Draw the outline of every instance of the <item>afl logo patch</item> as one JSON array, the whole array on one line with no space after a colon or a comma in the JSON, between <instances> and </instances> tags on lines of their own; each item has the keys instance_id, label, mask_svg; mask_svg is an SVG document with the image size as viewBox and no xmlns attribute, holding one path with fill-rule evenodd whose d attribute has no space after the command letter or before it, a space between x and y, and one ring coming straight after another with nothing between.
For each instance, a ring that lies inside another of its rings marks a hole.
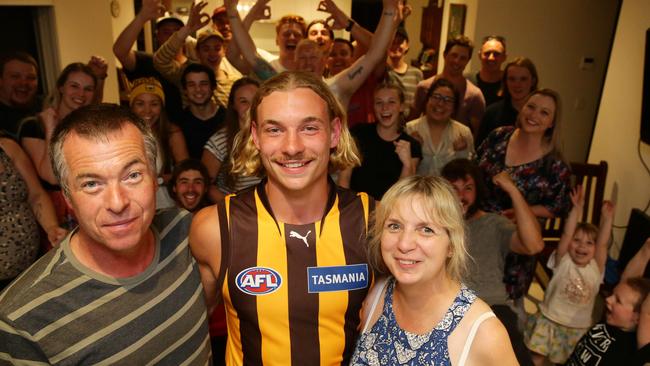
<instances>
[{"instance_id":1,"label":"afl logo patch","mask_svg":"<svg viewBox=\"0 0 650 366\"><path fill-rule=\"evenodd\" d=\"M250 295L255 295L253 296L268 294L273 292L280 288L282 280L278 272L272 269L263 267L251 267L241 271L236 277L235 280L236 286L243 292Z\"/></svg>"}]
</instances>

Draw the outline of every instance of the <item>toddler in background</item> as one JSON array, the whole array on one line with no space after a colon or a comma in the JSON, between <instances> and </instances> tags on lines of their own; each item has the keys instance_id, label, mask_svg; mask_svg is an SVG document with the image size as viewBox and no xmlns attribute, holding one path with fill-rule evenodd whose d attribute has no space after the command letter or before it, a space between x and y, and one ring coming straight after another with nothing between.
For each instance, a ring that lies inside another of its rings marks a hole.
<instances>
[{"instance_id":1,"label":"toddler in background","mask_svg":"<svg viewBox=\"0 0 650 366\"><path fill-rule=\"evenodd\" d=\"M615 287L612 295L606 299L606 322L597 324L592 328L580 339L566 364L568 366L600 366L617 365L635 366L650 362L650 295L650 280L645 278L633 277L624 280Z\"/></svg>"},{"instance_id":2,"label":"toddler in background","mask_svg":"<svg viewBox=\"0 0 650 366\"><path fill-rule=\"evenodd\" d=\"M607 254L607 246L613 224L614 206L610 201L603 201L601 213L600 229L591 224L577 222L583 211L584 195L581 186L577 186L571 193L572 208L568 216L557 250L549 259L548 267L555 271L545 293L544 301L540 306L540 311L529 318L526 331L525 344L532 352L533 363L542 366L547 358L554 363L564 364L577 342L592 325L592 310L603 276Z\"/></svg>"}]
</instances>

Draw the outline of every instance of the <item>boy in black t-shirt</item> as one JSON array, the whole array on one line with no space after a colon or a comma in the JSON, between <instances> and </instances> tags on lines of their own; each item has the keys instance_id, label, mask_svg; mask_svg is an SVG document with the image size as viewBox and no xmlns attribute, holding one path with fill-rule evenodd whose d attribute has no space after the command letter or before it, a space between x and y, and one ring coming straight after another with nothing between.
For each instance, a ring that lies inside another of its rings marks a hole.
<instances>
[{"instance_id":1,"label":"boy in black t-shirt","mask_svg":"<svg viewBox=\"0 0 650 366\"><path fill-rule=\"evenodd\" d=\"M650 295L650 280L639 277L624 280L615 287L611 296L606 299L606 322L597 324L582 337L576 346L566 365L642 365L650 360Z\"/></svg>"}]
</instances>

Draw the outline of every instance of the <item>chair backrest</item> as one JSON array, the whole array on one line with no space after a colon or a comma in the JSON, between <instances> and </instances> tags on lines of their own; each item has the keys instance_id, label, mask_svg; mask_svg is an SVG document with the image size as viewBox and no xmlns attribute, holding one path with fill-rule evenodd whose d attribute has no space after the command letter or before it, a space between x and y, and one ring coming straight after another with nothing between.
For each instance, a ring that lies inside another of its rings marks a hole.
<instances>
[{"instance_id":1,"label":"chair backrest","mask_svg":"<svg viewBox=\"0 0 650 366\"><path fill-rule=\"evenodd\" d=\"M582 185L585 195L585 201L584 210L580 222L588 222L597 225L599 224L607 174L608 166L606 161L602 161L598 164L571 163L572 175L572 180L574 180L574 185ZM552 219L547 219L546 223L542 229L542 236L545 241L550 241L559 240L564 224L564 218L556 218Z\"/></svg>"}]
</instances>

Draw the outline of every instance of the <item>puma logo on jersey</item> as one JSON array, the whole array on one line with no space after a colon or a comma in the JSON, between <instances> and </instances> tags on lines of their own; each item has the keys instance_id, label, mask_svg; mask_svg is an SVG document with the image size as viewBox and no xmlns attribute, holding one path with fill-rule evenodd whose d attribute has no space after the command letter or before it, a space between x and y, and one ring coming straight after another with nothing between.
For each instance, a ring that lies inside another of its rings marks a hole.
<instances>
[{"instance_id":1,"label":"puma logo on jersey","mask_svg":"<svg viewBox=\"0 0 650 366\"><path fill-rule=\"evenodd\" d=\"M304 237L302 236L298 233L292 230L291 232L290 230L290 235L288 235L292 238L298 238L302 240L305 244L308 248L309 246L307 239L309 235L311 232L311 230L308 231Z\"/></svg>"}]
</instances>

